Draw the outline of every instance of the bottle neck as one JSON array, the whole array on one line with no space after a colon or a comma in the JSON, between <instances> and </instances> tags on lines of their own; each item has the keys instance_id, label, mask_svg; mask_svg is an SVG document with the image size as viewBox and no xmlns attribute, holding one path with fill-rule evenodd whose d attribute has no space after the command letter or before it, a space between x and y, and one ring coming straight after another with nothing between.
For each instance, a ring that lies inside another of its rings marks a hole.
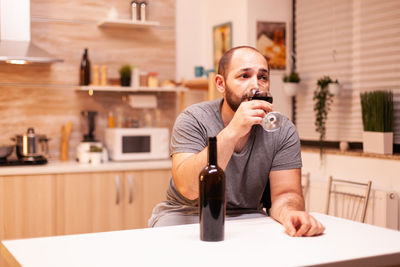
<instances>
[{"instance_id":1,"label":"bottle neck","mask_svg":"<svg viewBox=\"0 0 400 267\"><path fill-rule=\"evenodd\" d=\"M217 165L217 147L216 138L209 138L208 156L208 164L211 165Z\"/></svg>"}]
</instances>

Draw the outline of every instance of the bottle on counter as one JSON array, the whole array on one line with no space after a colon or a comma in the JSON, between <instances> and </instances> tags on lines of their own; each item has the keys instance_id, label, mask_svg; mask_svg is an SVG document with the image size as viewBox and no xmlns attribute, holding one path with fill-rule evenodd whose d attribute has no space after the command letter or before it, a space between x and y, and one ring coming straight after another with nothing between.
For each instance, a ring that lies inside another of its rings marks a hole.
<instances>
[{"instance_id":1,"label":"bottle on counter","mask_svg":"<svg viewBox=\"0 0 400 267\"><path fill-rule=\"evenodd\" d=\"M204 241L220 241L224 240L224 227L226 210L225 189L225 176L224 172L217 164L217 141L216 137L208 137L208 165L200 172L199 179L199 211L200 233L200 239Z\"/></svg>"},{"instance_id":2,"label":"bottle on counter","mask_svg":"<svg viewBox=\"0 0 400 267\"><path fill-rule=\"evenodd\" d=\"M88 48L85 48L83 56L81 61L80 72L80 85L89 85L91 82L90 77L91 79L90 66L90 62L88 58Z\"/></svg>"}]
</instances>

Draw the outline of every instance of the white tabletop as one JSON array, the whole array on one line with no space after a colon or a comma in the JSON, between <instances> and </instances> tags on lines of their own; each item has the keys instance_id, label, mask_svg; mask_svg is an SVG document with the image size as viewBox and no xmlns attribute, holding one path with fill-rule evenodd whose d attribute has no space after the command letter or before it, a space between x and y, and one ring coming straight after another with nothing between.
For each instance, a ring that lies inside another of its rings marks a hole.
<instances>
[{"instance_id":1,"label":"white tabletop","mask_svg":"<svg viewBox=\"0 0 400 267\"><path fill-rule=\"evenodd\" d=\"M400 232L320 214L312 214L326 226L325 234L317 237L290 237L284 233L283 227L271 218L260 218L230 221L226 222L225 240L221 242L203 242L199 240L199 224L155 228L87 234L16 240L2 241L2 254L15 259L23 266L175 266L290 266L328 264L351 266L379 266L391 264L400 264Z\"/></svg>"}]
</instances>

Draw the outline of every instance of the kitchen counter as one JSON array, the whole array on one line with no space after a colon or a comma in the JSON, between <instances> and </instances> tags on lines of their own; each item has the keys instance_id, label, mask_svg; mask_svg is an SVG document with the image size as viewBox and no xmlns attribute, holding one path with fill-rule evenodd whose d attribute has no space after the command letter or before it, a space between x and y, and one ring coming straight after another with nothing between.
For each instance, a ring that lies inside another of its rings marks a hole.
<instances>
[{"instance_id":1,"label":"kitchen counter","mask_svg":"<svg viewBox=\"0 0 400 267\"><path fill-rule=\"evenodd\" d=\"M167 169L171 169L172 163L173 162L169 159L165 160L157 160L118 162L108 162L94 165L92 164L82 164L74 161L66 162L50 162L44 165L30 166L20 166L4 167L0 167L0 176L29 175L46 174L69 173L103 172L112 171L121 171L144 170Z\"/></svg>"},{"instance_id":2,"label":"kitchen counter","mask_svg":"<svg viewBox=\"0 0 400 267\"><path fill-rule=\"evenodd\" d=\"M203 242L199 240L199 224L194 224L88 234L62 236L16 240L2 241L1 248L1 254L13 266L158 266L292 266L306 266L313 265L336 266L384 266L400 264L400 232L317 213L312 214L325 225L326 230L323 235L312 237L290 237L284 233L284 227L270 217L250 219L232 220L226 222L225 231L225 240L221 242Z\"/></svg>"}]
</instances>

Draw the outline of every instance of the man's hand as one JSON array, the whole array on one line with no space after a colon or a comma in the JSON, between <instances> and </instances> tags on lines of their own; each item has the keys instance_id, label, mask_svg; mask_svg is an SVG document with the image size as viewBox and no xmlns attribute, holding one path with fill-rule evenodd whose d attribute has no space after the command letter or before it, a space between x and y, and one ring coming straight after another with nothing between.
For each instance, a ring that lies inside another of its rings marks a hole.
<instances>
[{"instance_id":1,"label":"man's hand","mask_svg":"<svg viewBox=\"0 0 400 267\"><path fill-rule=\"evenodd\" d=\"M261 124L263 119L267 113L272 111L272 104L262 100L253 100L251 101L242 102L233 117L228 126L228 127L240 137L246 135L251 129L254 124Z\"/></svg>"},{"instance_id":2,"label":"man's hand","mask_svg":"<svg viewBox=\"0 0 400 267\"><path fill-rule=\"evenodd\" d=\"M312 216L308 213L303 211L287 211L285 216L281 222L285 228L288 235L293 236L311 236L320 235L325 231L325 227Z\"/></svg>"}]
</instances>

